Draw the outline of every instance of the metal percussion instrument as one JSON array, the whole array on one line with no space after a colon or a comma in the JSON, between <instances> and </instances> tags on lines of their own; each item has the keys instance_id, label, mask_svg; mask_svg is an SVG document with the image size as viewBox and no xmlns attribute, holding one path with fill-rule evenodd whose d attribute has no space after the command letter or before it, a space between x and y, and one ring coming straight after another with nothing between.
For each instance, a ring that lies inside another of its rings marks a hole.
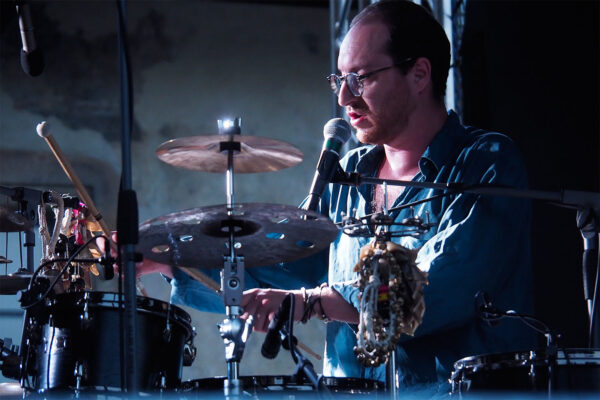
<instances>
[{"instance_id":1,"label":"metal percussion instrument","mask_svg":"<svg viewBox=\"0 0 600 400\"><path fill-rule=\"evenodd\" d=\"M159 146L155 152L161 161L176 167L207 172L222 173L228 170L227 150L232 150L235 169L236 173L251 173L276 171L299 164L303 158L302 152L290 144L281 141L255 136L246 136L236 135L233 139L222 135L210 135L208 136L198 136L184 137L167 141Z\"/></svg>"},{"instance_id":2,"label":"metal percussion instrument","mask_svg":"<svg viewBox=\"0 0 600 400\"><path fill-rule=\"evenodd\" d=\"M234 205L230 212L226 205L204 207L172 213L146 221L140 225L140 243L137 249L147 258L154 261L175 266L204 269L222 267L224 254L229 253L229 228L233 230L235 237L234 247L238 255L243 255L245 267L256 267L292 261L312 254L328 246L338 233L337 228L328 218L318 213L299 209L295 207L275 204L251 203Z\"/></svg>"}]
</instances>

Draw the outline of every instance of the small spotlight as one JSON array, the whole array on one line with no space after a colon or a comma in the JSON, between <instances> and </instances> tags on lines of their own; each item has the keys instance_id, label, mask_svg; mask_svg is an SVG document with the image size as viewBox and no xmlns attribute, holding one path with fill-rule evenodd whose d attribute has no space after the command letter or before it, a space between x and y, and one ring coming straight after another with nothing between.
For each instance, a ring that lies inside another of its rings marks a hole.
<instances>
[{"instance_id":1,"label":"small spotlight","mask_svg":"<svg viewBox=\"0 0 600 400\"><path fill-rule=\"evenodd\" d=\"M225 129L229 129L233 127L234 125L234 121L230 119L224 119L222 123L223 128Z\"/></svg>"}]
</instances>

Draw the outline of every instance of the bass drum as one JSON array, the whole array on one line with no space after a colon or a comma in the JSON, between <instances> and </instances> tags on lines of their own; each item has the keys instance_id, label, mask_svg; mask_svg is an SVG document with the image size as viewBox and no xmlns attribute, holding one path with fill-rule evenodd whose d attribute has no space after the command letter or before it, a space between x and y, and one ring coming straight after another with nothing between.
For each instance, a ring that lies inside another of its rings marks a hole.
<instances>
[{"instance_id":1,"label":"bass drum","mask_svg":"<svg viewBox=\"0 0 600 400\"><path fill-rule=\"evenodd\" d=\"M495 354L468 357L455 362L454 369L450 380L453 394L463 394L467 392L497 391L530 392L534 391L585 392L600 391L600 349L578 349L559 349L554 360L544 351L533 351Z\"/></svg>"},{"instance_id":2,"label":"bass drum","mask_svg":"<svg viewBox=\"0 0 600 400\"><path fill-rule=\"evenodd\" d=\"M25 375L23 381L28 389L39 392L50 390L70 390L75 389L106 390L121 387L120 326L120 312L118 294L101 292L76 292L57 295L48 304L29 311L24 330L25 343L24 366ZM176 306L151 298L137 297L137 341L135 345L137 356L137 386L142 391L177 388L181 382L184 348L186 344L192 346L193 332L190 315Z\"/></svg>"},{"instance_id":3,"label":"bass drum","mask_svg":"<svg viewBox=\"0 0 600 400\"><path fill-rule=\"evenodd\" d=\"M245 394L260 398L277 398L278 393L287 398L291 396L298 397L304 394L313 399L315 395L313 386L307 380L292 376L245 376L240 378ZM378 392L383 392L385 388L384 382L354 378L346 378L324 377L323 381L333 395L337 398L348 396L366 395L376 399ZM181 393L189 395L183 397L194 398L203 398L210 394L222 396L225 377L216 377L187 381L182 384Z\"/></svg>"}]
</instances>

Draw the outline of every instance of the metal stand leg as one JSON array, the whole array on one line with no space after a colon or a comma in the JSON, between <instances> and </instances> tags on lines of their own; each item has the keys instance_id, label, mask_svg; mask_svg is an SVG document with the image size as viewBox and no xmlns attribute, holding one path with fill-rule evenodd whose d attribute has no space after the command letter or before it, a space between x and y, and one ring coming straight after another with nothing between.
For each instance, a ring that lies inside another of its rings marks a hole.
<instances>
[{"instance_id":1,"label":"metal stand leg","mask_svg":"<svg viewBox=\"0 0 600 400\"><path fill-rule=\"evenodd\" d=\"M397 398L398 388L398 381L396 361L396 351L395 349L391 352L388 363L386 367L387 389L390 395L390 399L394 400Z\"/></svg>"}]
</instances>

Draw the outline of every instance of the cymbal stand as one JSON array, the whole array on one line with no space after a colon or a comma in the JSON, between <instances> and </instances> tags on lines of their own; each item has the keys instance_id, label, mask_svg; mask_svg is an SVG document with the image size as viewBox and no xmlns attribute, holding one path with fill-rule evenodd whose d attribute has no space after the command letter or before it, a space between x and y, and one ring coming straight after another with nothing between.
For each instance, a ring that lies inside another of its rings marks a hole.
<instances>
[{"instance_id":1,"label":"cymbal stand","mask_svg":"<svg viewBox=\"0 0 600 400\"><path fill-rule=\"evenodd\" d=\"M388 362L386 365L386 384L389 395L392 400L396 400L399 388L398 385L398 367L396 361L397 352L395 347L391 350ZM389 218L387 187L387 182L383 182L383 217ZM390 226L386 224L380 225L380 231L377 236L382 240L387 241L391 240L389 232L390 230Z\"/></svg>"},{"instance_id":2,"label":"cymbal stand","mask_svg":"<svg viewBox=\"0 0 600 400\"><path fill-rule=\"evenodd\" d=\"M226 175L227 203L227 212L229 219L223 220L221 230L228 235L227 247L230 254L224 256L224 265L221 275L221 289L227 316L218 326L225 345L225 351L227 366L227 378L224 383L224 395L228 398L238 398L241 394L241 383L239 377L239 364L243 355L245 344L252 330L253 320L251 316L244 322L240 317L243 312L241 303L244 287L244 256L236 256L236 247L235 232L241 228L234 218L234 154L241 150L241 143L234 140L235 135L240 135L241 131L240 127L241 119L237 117L233 120L218 120L219 134L229 139L220 143L220 152L227 151L228 159L228 165Z\"/></svg>"},{"instance_id":3,"label":"cymbal stand","mask_svg":"<svg viewBox=\"0 0 600 400\"><path fill-rule=\"evenodd\" d=\"M34 226L38 224L38 220L37 207L41 204L43 192L37 190L20 187L11 188L0 186L0 194L6 195L19 204L19 213L29 221L32 227L23 232L24 244L23 244L26 249L26 260L27 264L26 268L29 273L33 273L34 269L34 257L35 237Z\"/></svg>"},{"instance_id":4,"label":"cymbal stand","mask_svg":"<svg viewBox=\"0 0 600 400\"><path fill-rule=\"evenodd\" d=\"M600 265L599 253L600 229L600 218L596 210L592 207L580 207L577 212L577 226L581 233L583 241L582 273L584 294L588 309L589 323L589 347L596 348L600 347L600 318L598 315L598 305Z\"/></svg>"}]
</instances>

